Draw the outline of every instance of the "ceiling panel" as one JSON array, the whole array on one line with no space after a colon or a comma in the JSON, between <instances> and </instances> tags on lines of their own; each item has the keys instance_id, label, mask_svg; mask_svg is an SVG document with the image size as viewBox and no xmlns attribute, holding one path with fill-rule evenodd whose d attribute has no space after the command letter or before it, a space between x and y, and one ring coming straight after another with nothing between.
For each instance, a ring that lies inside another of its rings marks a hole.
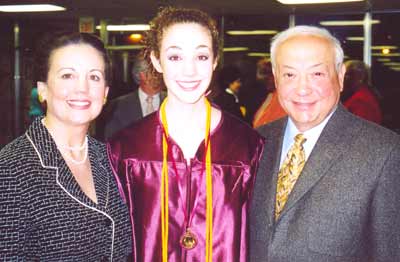
<instances>
[{"instance_id":1,"label":"ceiling panel","mask_svg":"<svg viewBox=\"0 0 400 262\"><path fill-rule=\"evenodd\" d=\"M61 5L67 8L67 12L57 12L45 14L25 14L21 15L0 13L0 17L49 17L60 18L86 16L93 16L99 18L141 17L145 18L153 16L157 11L159 7L169 5L200 8L215 15L229 14L256 15L291 14L289 13L306 14L314 13L318 14L325 13L355 13L370 9L377 12L390 11L400 11L400 1L396 0L373 0L360 2L335 4L311 5L286 6L274 0L170 0L144 0L140 1L134 0L89 0L69 1L55 0L57 1L17 0L1 0L0 4L44 3L52 3Z\"/></svg>"}]
</instances>

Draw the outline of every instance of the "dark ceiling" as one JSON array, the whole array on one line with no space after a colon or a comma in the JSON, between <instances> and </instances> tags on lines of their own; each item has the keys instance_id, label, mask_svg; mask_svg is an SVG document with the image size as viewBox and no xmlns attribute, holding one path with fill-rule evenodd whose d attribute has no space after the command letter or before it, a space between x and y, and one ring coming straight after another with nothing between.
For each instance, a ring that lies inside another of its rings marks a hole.
<instances>
[{"instance_id":1,"label":"dark ceiling","mask_svg":"<svg viewBox=\"0 0 400 262\"><path fill-rule=\"evenodd\" d=\"M380 19L383 23L373 27L374 44L400 46L400 36L397 32L397 27L400 22L400 0L373 0L349 3L288 6L282 4L275 0L77 0L73 1L61 0L46 1L34 0L0 0L0 4L25 4L50 3L66 7L68 11L62 12L32 13L0 13L0 26L9 30L14 21L20 22L25 32L26 39L32 39L44 32L59 31L72 31L77 29L77 22L80 17L95 17L97 25L100 19L105 19L108 24L141 23L147 23L156 13L159 8L167 5L199 8L212 14L221 26L223 20L223 31L235 29L255 29L284 30L288 25L288 14L296 14L296 24L308 24L319 25L320 20L332 19L361 20L366 10L372 10L374 18ZM228 47L241 46L248 46L252 52L267 52L271 36L232 37L225 34L224 46ZM329 28L343 43L347 54L351 57L362 58L362 42L344 42L347 36L363 36L362 27L342 28ZM129 33L117 32L112 34L114 38L114 44L125 45Z\"/></svg>"},{"instance_id":2,"label":"dark ceiling","mask_svg":"<svg viewBox=\"0 0 400 262\"><path fill-rule=\"evenodd\" d=\"M333 4L311 5L287 6L280 3L275 0L135 0L81 0L71 1L61 0L45 1L29 0L25 1L17 0L0 0L0 5L10 4L51 3L63 6L67 8L67 12L52 12L44 14L20 14L0 13L0 18L16 18L33 17L37 18L41 17L46 18L72 18L84 16L91 16L98 19L141 20L147 20L154 15L159 7L169 5L200 8L214 15L264 15L289 14L293 13L298 14L319 14L324 13L328 14L361 13L368 9L374 12L400 12L400 0L373 0L351 3Z\"/></svg>"}]
</instances>

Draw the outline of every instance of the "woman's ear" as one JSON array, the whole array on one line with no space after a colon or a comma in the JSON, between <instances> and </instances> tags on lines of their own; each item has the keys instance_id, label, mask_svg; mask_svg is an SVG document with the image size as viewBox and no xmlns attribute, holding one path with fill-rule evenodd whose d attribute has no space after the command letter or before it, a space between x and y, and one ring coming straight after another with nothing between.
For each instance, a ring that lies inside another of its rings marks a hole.
<instances>
[{"instance_id":1,"label":"woman's ear","mask_svg":"<svg viewBox=\"0 0 400 262\"><path fill-rule=\"evenodd\" d=\"M106 86L105 88L105 92L104 97L107 99L109 91L109 86Z\"/></svg>"},{"instance_id":2,"label":"woman's ear","mask_svg":"<svg viewBox=\"0 0 400 262\"><path fill-rule=\"evenodd\" d=\"M151 61L153 65L153 67L158 71L156 72L163 73L162 70L161 63L160 65L160 60L157 58L156 57L154 53L154 51L152 51L150 55Z\"/></svg>"},{"instance_id":3,"label":"woman's ear","mask_svg":"<svg viewBox=\"0 0 400 262\"><path fill-rule=\"evenodd\" d=\"M213 70L215 70L218 64L219 57L217 56L214 60L213 66Z\"/></svg>"}]
</instances>

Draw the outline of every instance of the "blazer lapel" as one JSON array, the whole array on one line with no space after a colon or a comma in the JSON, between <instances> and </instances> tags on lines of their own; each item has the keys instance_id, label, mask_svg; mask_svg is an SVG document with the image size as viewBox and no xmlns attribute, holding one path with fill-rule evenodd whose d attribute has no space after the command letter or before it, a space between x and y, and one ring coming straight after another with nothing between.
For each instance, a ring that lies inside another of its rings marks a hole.
<instances>
[{"instance_id":1,"label":"blazer lapel","mask_svg":"<svg viewBox=\"0 0 400 262\"><path fill-rule=\"evenodd\" d=\"M31 143L35 150L40 160L41 164L43 168L52 169L56 169L58 163L61 156L50 134L47 130L42 123L43 116L34 120L32 124L26 132L26 136Z\"/></svg>"},{"instance_id":2,"label":"blazer lapel","mask_svg":"<svg viewBox=\"0 0 400 262\"><path fill-rule=\"evenodd\" d=\"M57 184L62 187L73 195L76 195L80 190L80 188L73 177L66 163L62 157L53 139L48 131L41 122L42 117L41 119L36 119L35 121L26 133L27 137L31 142L37 153L42 165L44 169L52 170L55 175L54 180L55 178Z\"/></svg>"},{"instance_id":3,"label":"blazer lapel","mask_svg":"<svg viewBox=\"0 0 400 262\"><path fill-rule=\"evenodd\" d=\"M26 135L37 153L42 165L44 169L53 170L56 183L69 195L79 201L87 205L96 206L86 195L81 189L79 185L76 181L62 156L50 134L41 122L41 119L36 119L29 129L27 130ZM95 187L98 205L98 207L106 207L110 191L111 175L111 170L107 164L106 151L99 146L94 140L93 138L89 137L88 140L88 156L90 160Z\"/></svg>"},{"instance_id":4,"label":"blazer lapel","mask_svg":"<svg viewBox=\"0 0 400 262\"><path fill-rule=\"evenodd\" d=\"M339 105L336 111L327 124L322 132L309 157L300 176L297 181L289 197L280 217L284 216L284 213L291 209L325 174L327 174L331 166L335 164L337 159L346 151L346 145L352 138L345 134L351 133L344 131L352 125L346 119L346 115L345 110Z\"/></svg>"},{"instance_id":5,"label":"blazer lapel","mask_svg":"<svg viewBox=\"0 0 400 262\"><path fill-rule=\"evenodd\" d=\"M112 177L111 176L112 172L110 168L106 164L108 160L106 157L106 151L102 152L101 148L94 143L93 138L89 137L89 156L91 164L93 178L96 192L97 200L97 206L107 208L110 193L110 189L112 181Z\"/></svg>"}]
</instances>

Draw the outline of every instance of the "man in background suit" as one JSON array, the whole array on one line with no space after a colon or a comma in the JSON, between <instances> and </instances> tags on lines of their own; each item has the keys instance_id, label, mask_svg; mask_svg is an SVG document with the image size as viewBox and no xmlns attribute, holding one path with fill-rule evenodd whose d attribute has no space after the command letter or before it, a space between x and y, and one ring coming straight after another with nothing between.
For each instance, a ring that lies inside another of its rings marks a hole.
<instances>
[{"instance_id":1,"label":"man in background suit","mask_svg":"<svg viewBox=\"0 0 400 262\"><path fill-rule=\"evenodd\" d=\"M224 67L217 71L217 76L219 91L217 95L212 101L217 105L223 110L233 115L242 120L244 120L245 114L244 116L245 110L242 113L241 104L239 98L239 93L242 85L241 80L241 74L240 69L233 65L224 66Z\"/></svg>"},{"instance_id":2,"label":"man in background suit","mask_svg":"<svg viewBox=\"0 0 400 262\"><path fill-rule=\"evenodd\" d=\"M343 51L338 40L325 29L307 26L297 26L282 32L275 37L271 45L271 55L278 97L283 108L289 116L263 127L259 131L267 140L256 179L250 218L250 261L285 262L301 262L305 261L320 262L391 262L400 261L400 136L384 128L362 119L348 112L338 101L342 90L345 71L343 64ZM299 153L293 153L293 159L287 162L286 157L288 151L305 152L305 163ZM299 133L303 134L295 139L306 138L302 146L300 142L295 146L296 150L291 150L294 138ZM294 184L285 201L283 192ZM297 179L292 179L290 183L286 178L294 178L296 171L300 171Z\"/></svg>"},{"instance_id":3,"label":"man in background suit","mask_svg":"<svg viewBox=\"0 0 400 262\"><path fill-rule=\"evenodd\" d=\"M132 72L134 80L138 87L135 91L119 97L111 101L105 108L100 118L100 121L103 125L103 132L97 137L101 140L107 141L113 134L157 110L163 100L166 96L166 93L161 91L161 84L154 81L148 73L148 65L146 61L139 57L134 61Z\"/></svg>"}]
</instances>

